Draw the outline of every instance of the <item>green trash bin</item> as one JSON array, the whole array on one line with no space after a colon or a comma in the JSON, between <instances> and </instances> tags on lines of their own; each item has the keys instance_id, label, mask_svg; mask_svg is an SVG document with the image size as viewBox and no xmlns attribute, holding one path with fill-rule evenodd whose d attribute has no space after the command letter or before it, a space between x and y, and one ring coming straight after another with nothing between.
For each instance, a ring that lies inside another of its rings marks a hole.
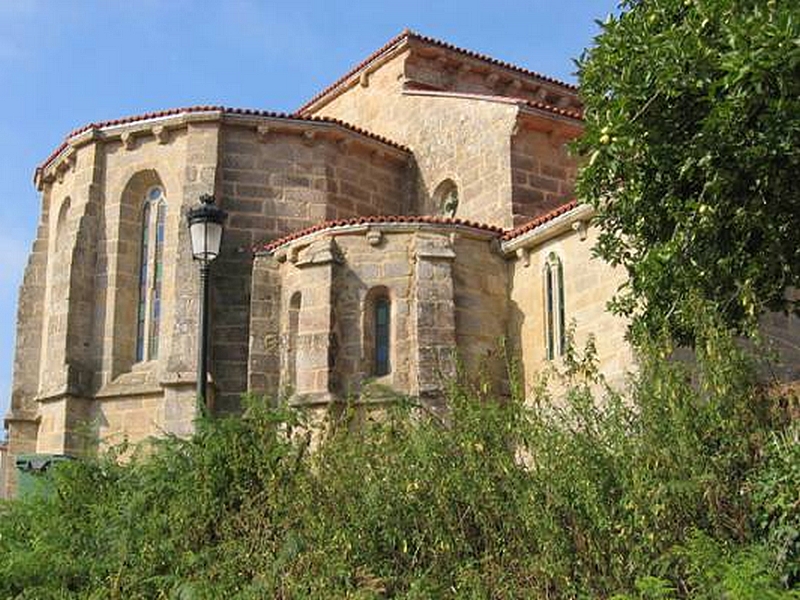
<instances>
[{"instance_id":1,"label":"green trash bin","mask_svg":"<svg viewBox=\"0 0 800 600\"><path fill-rule=\"evenodd\" d=\"M46 495L52 492L52 480L48 473L52 467L60 462L72 460L73 458L67 455L51 454L26 454L17 456L15 462L18 474L17 497L28 497L32 495Z\"/></svg>"}]
</instances>

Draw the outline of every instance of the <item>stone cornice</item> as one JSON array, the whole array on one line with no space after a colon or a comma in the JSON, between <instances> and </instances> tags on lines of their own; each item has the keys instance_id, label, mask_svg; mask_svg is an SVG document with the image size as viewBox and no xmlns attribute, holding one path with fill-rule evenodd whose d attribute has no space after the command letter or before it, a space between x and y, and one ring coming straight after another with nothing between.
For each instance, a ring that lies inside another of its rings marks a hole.
<instances>
[{"instance_id":1,"label":"stone cornice","mask_svg":"<svg viewBox=\"0 0 800 600\"><path fill-rule=\"evenodd\" d=\"M325 138L342 143L342 149L354 145L363 147L377 156L404 162L408 161L411 153L407 148L388 139L333 118L296 116L280 113L221 107L192 107L184 109L174 109L90 125L75 131L36 169L34 180L37 189L41 191L45 183L50 183L74 165L75 151L88 144L121 140L127 149L134 148L138 138L153 137L161 144L170 143L172 132L185 128L191 124L216 122L255 127L262 141L268 141L270 133L285 133L302 135L308 143Z\"/></svg>"},{"instance_id":2,"label":"stone cornice","mask_svg":"<svg viewBox=\"0 0 800 600\"><path fill-rule=\"evenodd\" d=\"M577 231L584 238L587 225L594 214L592 206L580 204L565 212L531 228L530 230L505 240L501 242L500 246L503 254L507 257L516 253L520 250L529 250L553 238L570 231Z\"/></svg>"},{"instance_id":3,"label":"stone cornice","mask_svg":"<svg viewBox=\"0 0 800 600\"><path fill-rule=\"evenodd\" d=\"M503 231L498 228L467 223L462 221L446 219L437 220L430 217L418 217L408 216L402 222L386 220L382 221L378 216L369 221L357 222L328 223L304 232L302 231L295 237L266 244L254 250L255 255L273 255L279 260L285 260L287 256L296 255L298 250L309 245L321 237L335 237L345 235L364 235L369 245L375 245L373 241L377 234L430 232L456 234L474 239L487 240L495 239Z\"/></svg>"}]
</instances>

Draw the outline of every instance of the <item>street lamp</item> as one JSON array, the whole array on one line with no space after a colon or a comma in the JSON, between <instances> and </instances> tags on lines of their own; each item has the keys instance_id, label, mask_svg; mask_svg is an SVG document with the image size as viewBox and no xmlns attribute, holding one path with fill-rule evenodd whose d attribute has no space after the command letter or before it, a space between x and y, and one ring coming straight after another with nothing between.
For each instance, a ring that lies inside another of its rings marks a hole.
<instances>
[{"instance_id":1,"label":"street lamp","mask_svg":"<svg viewBox=\"0 0 800 600\"><path fill-rule=\"evenodd\" d=\"M199 198L200 204L188 210L187 218L191 241L193 258L199 262L200 272L200 289L201 299L199 309L198 354L197 369L197 396L198 408L202 414L207 408L207 359L208 337L208 314L209 294L208 277L210 264L219 254L222 236L223 224L227 216L226 212L215 205L214 196L206 194Z\"/></svg>"}]
</instances>

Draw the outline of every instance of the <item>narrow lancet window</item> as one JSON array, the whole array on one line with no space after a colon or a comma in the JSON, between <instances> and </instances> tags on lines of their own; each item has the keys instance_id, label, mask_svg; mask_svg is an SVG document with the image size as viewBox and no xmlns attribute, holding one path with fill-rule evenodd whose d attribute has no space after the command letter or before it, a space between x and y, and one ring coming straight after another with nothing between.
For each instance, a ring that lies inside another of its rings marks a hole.
<instances>
[{"instance_id":1,"label":"narrow lancet window","mask_svg":"<svg viewBox=\"0 0 800 600\"><path fill-rule=\"evenodd\" d=\"M389 374L390 370L390 302L388 298L384 297L380 297L375 300L374 309L374 321L375 331L374 340L375 344L374 355L374 373L377 377Z\"/></svg>"},{"instance_id":2,"label":"narrow lancet window","mask_svg":"<svg viewBox=\"0 0 800 600\"><path fill-rule=\"evenodd\" d=\"M142 222L142 230L140 260L139 277L139 295L137 309L137 324L136 361L139 362L145 360L145 348L147 305L147 295L149 251L149 227L151 208L149 202L145 202L143 209Z\"/></svg>"},{"instance_id":3,"label":"narrow lancet window","mask_svg":"<svg viewBox=\"0 0 800 600\"><path fill-rule=\"evenodd\" d=\"M544 269L545 305L545 334L546 358L550 360L565 354L567 345L565 300L563 272L563 266L559 257L552 252L547 258Z\"/></svg>"},{"instance_id":4,"label":"narrow lancet window","mask_svg":"<svg viewBox=\"0 0 800 600\"><path fill-rule=\"evenodd\" d=\"M157 203L156 216L155 237L153 267L150 319L149 359L153 360L158 357L159 340L160 335L161 295L163 272L163 257L166 204L161 198Z\"/></svg>"},{"instance_id":5,"label":"narrow lancet window","mask_svg":"<svg viewBox=\"0 0 800 600\"><path fill-rule=\"evenodd\" d=\"M137 326L136 343L136 361L153 360L158 357L162 303L161 293L162 289L164 244L166 217L166 204L162 188L157 186L150 189L145 196L142 211L140 256L138 280Z\"/></svg>"}]
</instances>

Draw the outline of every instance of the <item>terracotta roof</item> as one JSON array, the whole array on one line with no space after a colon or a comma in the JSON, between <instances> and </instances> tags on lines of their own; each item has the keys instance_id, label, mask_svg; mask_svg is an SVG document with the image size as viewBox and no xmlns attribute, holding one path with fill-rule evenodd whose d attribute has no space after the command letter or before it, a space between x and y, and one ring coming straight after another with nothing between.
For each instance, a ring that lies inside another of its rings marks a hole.
<instances>
[{"instance_id":1,"label":"terracotta roof","mask_svg":"<svg viewBox=\"0 0 800 600\"><path fill-rule=\"evenodd\" d=\"M206 112L220 112L224 114L262 117L292 120L335 124L357 133L399 149L405 152L410 152L407 147L391 140L335 118L327 117L306 116L281 112L252 109L232 108L219 105L197 105L188 107L175 108L129 116L111 120L90 123L70 132L60 146L45 159L37 169L37 173L46 168L68 145L68 140L91 129L98 129L183 114Z\"/></svg>"},{"instance_id":2,"label":"terracotta roof","mask_svg":"<svg viewBox=\"0 0 800 600\"><path fill-rule=\"evenodd\" d=\"M447 225L452 225L481 230L487 232L504 241L510 240L546 223L568 212L578 206L577 200L573 200L543 215L535 218L521 226L510 230L495 226L462 219L437 216L413 215L382 215L358 217L323 222L307 228L299 230L277 239L256 245L253 249L254 252L270 252L290 242L310 234L325 230L367 224L397 223Z\"/></svg>"},{"instance_id":3,"label":"terracotta roof","mask_svg":"<svg viewBox=\"0 0 800 600\"><path fill-rule=\"evenodd\" d=\"M572 91L577 91L577 86L559 80L542 74L471 50L465 49L441 40L420 34L410 30L406 29L352 68L340 78L317 94L297 109L296 113L300 114L313 104L340 86L352 76L378 58L407 39L414 39L430 45L438 46L456 52L460 54L496 65L542 81L560 86Z\"/></svg>"},{"instance_id":4,"label":"terracotta roof","mask_svg":"<svg viewBox=\"0 0 800 600\"><path fill-rule=\"evenodd\" d=\"M560 206L545 214L535 218L516 228L507 231L500 237L504 241L510 240L530 231L570 211L578 206L578 200L573 200Z\"/></svg>"},{"instance_id":5,"label":"terracotta roof","mask_svg":"<svg viewBox=\"0 0 800 600\"><path fill-rule=\"evenodd\" d=\"M416 215L375 215L327 221L292 233L272 241L255 246L253 251L271 251L291 241L319 231L341 227L346 227L366 224L385 223L429 224L438 225L453 225L485 231L500 236L504 230L499 227L462 219L436 216Z\"/></svg>"},{"instance_id":6,"label":"terracotta roof","mask_svg":"<svg viewBox=\"0 0 800 600\"><path fill-rule=\"evenodd\" d=\"M532 108L542 110L563 116L578 120L583 120L583 115L582 111L579 111L561 108L544 102L526 99L514 99L524 105Z\"/></svg>"}]
</instances>

